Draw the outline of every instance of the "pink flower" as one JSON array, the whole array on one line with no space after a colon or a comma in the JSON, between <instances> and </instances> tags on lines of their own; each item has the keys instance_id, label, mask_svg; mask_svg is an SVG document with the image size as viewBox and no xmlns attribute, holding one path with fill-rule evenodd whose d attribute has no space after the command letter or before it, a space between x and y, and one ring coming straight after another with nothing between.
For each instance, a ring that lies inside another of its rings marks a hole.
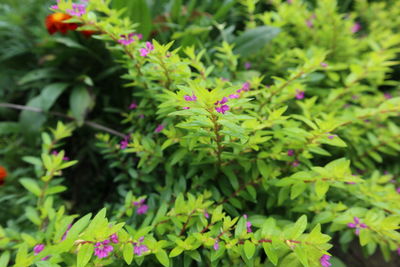
<instances>
[{"instance_id":1,"label":"pink flower","mask_svg":"<svg viewBox=\"0 0 400 267\"><path fill-rule=\"evenodd\" d=\"M57 155L60 153L54 150L52 151L52 155L58 156ZM68 161L71 159L69 157L65 156L63 158L64 161Z\"/></svg>"},{"instance_id":2,"label":"pink flower","mask_svg":"<svg viewBox=\"0 0 400 267\"><path fill-rule=\"evenodd\" d=\"M246 92L250 90L250 84L249 82L245 82L242 86L242 88L238 90L237 89L237 93Z\"/></svg>"},{"instance_id":3,"label":"pink flower","mask_svg":"<svg viewBox=\"0 0 400 267\"><path fill-rule=\"evenodd\" d=\"M165 126L161 124L157 126L155 130L156 133L158 133L162 131L165 127Z\"/></svg>"},{"instance_id":4,"label":"pink flower","mask_svg":"<svg viewBox=\"0 0 400 267\"><path fill-rule=\"evenodd\" d=\"M400 195L400 187L399 187L396 189L397 193L399 193Z\"/></svg>"},{"instance_id":5,"label":"pink flower","mask_svg":"<svg viewBox=\"0 0 400 267\"><path fill-rule=\"evenodd\" d=\"M140 51L140 55L144 57L147 56L150 52L154 50L154 47L151 42L146 42L146 46L145 48L141 48Z\"/></svg>"},{"instance_id":6,"label":"pink flower","mask_svg":"<svg viewBox=\"0 0 400 267\"><path fill-rule=\"evenodd\" d=\"M294 156L295 152L294 154L294 150L291 149L287 151L287 155L290 156Z\"/></svg>"},{"instance_id":7,"label":"pink flower","mask_svg":"<svg viewBox=\"0 0 400 267\"><path fill-rule=\"evenodd\" d=\"M35 245L33 249L35 257L37 255L42 251L43 251L43 250L45 246L44 244L39 244Z\"/></svg>"},{"instance_id":8,"label":"pink flower","mask_svg":"<svg viewBox=\"0 0 400 267\"><path fill-rule=\"evenodd\" d=\"M186 110L190 109L190 107L183 107L184 110Z\"/></svg>"},{"instance_id":9,"label":"pink flower","mask_svg":"<svg viewBox=\"0 0 400 267\"><path fill-rule=\"evenodd\" d=\"M246 224L247 232L250 233L252 232L251 226L252 226L251 222L247 221Z\"/></svg>"},{"instance_id":10,"label":"pink flower","mask_svg":"<svg viewBox=\"0 0 400 267\"><path fill-rule=\"evenodd\" d=\"M324 62L323 62L319 65L322 65L320 66L324 68L328 67L328 64Z\"/></svg>"},{"instance_id":11,"label":"pink flower","mask_svg":"<svg viewBox=\"0 0 400 267\"><path fill-rule=\"evenodd\" d=\"M398 255L400 256L400 246L397 250Z\"/></svg>"},{"instance_id":12,"label":"pink flower","mask_svg":"<svg viewBox=\"0 0 400 267\"><path fill-rule=\"evenodd\" d=\"M79 4L73 3L72 5L72 9L65 10L67 11L65 12L72 16L75 16L80 17L86 13L86 5L84 4Z\"/></svg>"},{"instance_id":13,"label":"pink flower","mask_svg":"<svg viewBox=\"0 0 400 267\"><path fill-rule=\"evenodd\" d=\"M251 68L251 63L250 62L247 62L243 65L245 66L245 70L246 68L247 70Z\"/></svg>"},{"instance_id":14,"label":"pink flower","mask_svg":"<svg viewBox=\"0 0 400 267\"><path fill-rule=\"evenodd\" d=\"M299 161L295 160L292 164L293 167L298 167L300 165Z\"/></svg>"},{"instance_id":15,"label":"pink flower","mask_svg":"<svg viewBox=\"0 0 400 267\"><path fill-rule=\"evenodd\" d=\"M231 108L227 105L223 105L219 107L215 107L215 110L219 113L226 114L224 113L230 109Z\"/></svg>"},{"instance_id":16,"label":"pink flower","mask_svg":"<svg viewBox=\"0 0 400 267\"><path fill-rule=\"evenodd\" d=\"M346 225L350 228L354 228L356 229L355 232L356 235L359 235L361 227L362 228L366 228L369 227L365 224L360 222L360 219L358 217L354 217L354 221L353 223L349 223Z\"/></svg>"},{"instance_id":17,"label":"pink flower","mask_svg":"<svg viewBox=\"0 0 400 267\"><path fill-rule=\"evenodd\" d=\"M217 240L215 240L215 242L213 246L213 247L216 252L219 248L219 241Z\"/></svg>"},{"instance_id":18,"label":"pink flower","mask_svg":"<svg viewBox=\"0 0 400 267\"><path fill-rule=\"evenodd\" d=\"M328 261L330 261L331 256L330 256L326 254L324 254L320 259L321 266L326 267L330 267L332 264Z\"/></svg>"},{"instance_id":19,"label":"pink flower","mask_svg":"<svg viewBox=\"0 0 400 267\"><path fill-rule=\"evenodd\" d=\"M118 237L116 233L112 234L110 237L110 241L115 244L119 243L119 241Z\"/></svg>"},{"instance_id":20,"label":"pink flower","mask_svg":"<svg viewBox=\"0 0 400 267\"><path fill-rule=\"evenodd\" d=\"M123 150L127 148L129 144L129 136L126 136L120 143L120 149Z\"/></svg>"},{"instance_id":21,"label":"pink flower","mask_svg":"<svg viewBox=\"0 0 400 267\"><path fill-rule=\"evenodd\" d=\"M204 214L205 218L209 219L209 217L210 217L208 212L206 211L204 211Z\"/></svg>"},{"instance_id":22,"label":"pink flower","mask_svg":"<svg viewBox=\"0 0 400 267\"><path fill-rule=\"evenodd\" d=\"M384 93L385 100L386 99L391 99L392 97L393 96L389 93Z\"/></svg>"},{"instance_id":23,"label":"pink flower","mask_svg":"<svg viewBox=\"0 0 400 267\"><path fill-rule=\"evenodd\" d=\"M139 241L138 243L134 242L133 245L134 243L134 254L138 255L136 256L140 256L144 253L148 251L148 247L145 245L141 243L144 241L144 237L140 237L138 241Z\"/></svg>"},{"instance_id":24,"label":"pink flower","mask_svg":"<svg viewBox=\"0 0 400 267\"><path fill-rule=\"evenodd\" d=\"M98 257L99 259L108 257L109 255L113 250L114 249L113 246L109 245L110 241L111 240L105 240L101 242L98 242L95 244L94 255Z\"/></svg>"},{"instance_id":25,"label":"pink flower","mask_svg":"<svg viewBox=\"0 0 400 267\"><path fill-rule=\"evenodd\" d=\"M141 199L141 200L133 202L133 205L138 207L137 208L136 213L139 215L144 214L146 213L148 209L148 205L145 204L146 199Z\"/></svg>"},{"instance_id":26,"label":"pink flower","mask_svg":"<svg viewBox=\"0 0 400 267\"><path fill-rule=\"evenodd\" d=\"M135 109L136 109L138 105L137 104L134 100L129 106L129 108L130 110Z\"/></svg>"},{"instance_id":27,"label":"pink flower","mask_svg":"<svg viewBox=\"0 0 400 267\"><path fill-rule=\"evenodd\" d=\"M305 92L300 90L296 89L296 94L295 98L299 100L303 99L304 98Z\"/></svg>"},{"instance_id":28,"label":"pink flower","mask_svg":"<svg viewBox=\"0 0 400 267\"><path fill-rule=\"evenodd\" d=\"M231 99L236 99L240 97L238 94L230 94L229 97Z\"/></svg>"},{"instance_id":29,"label":"pink flower","mask_svg":"<svg viewBox=\"0 0 400 267\"><path fill-rule=\"evenodd\" d=\"M361 30L362 27L360 23L359 22L355 22L352 27L351 30L352 33L356 33Z\"/></svg>"},{"instance_id":30,"label":"pink flower","mask_svg":"<svg viewBox=\"0 0 400 267\"><path fill-rule=\"evenodd\" d=\"M196 101L197 100L197 96L196 98L195 94L191 95L193 96L186 95L184 96L184 100L189 101Z\"/></svg>"},{"instance_id":31,"label":"pink flower","mask_svg":"<svg viewBox=\"0 0 400 267\"><path fill-rule=\"evenodd\" d=\"M307 21L306 19L306 24L308 28L313 28L314 24L313 25L313 20L312 19L308 19Z\"/></svg>"}]
</instances>

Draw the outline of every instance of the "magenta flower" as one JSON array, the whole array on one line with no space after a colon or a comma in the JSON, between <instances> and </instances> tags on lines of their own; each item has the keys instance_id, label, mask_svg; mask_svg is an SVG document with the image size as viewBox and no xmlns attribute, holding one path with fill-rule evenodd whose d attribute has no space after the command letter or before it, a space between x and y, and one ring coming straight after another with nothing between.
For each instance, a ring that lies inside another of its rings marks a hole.
<instances>
[{"instance_id":1,"label":"magenta flower","mask_svg":"<svg viewBox=\"0 0 400 267\"><path fill-rule=\"evenodd\" d=\"M208 212L206 211L204 211L204 215L206 219L209 219L210 216Z\"/></svg>"},{"instance_id":2,"label":"magenta flower","mask_svg":"<svg viewBox=\"0 0 400 267\"><path fill-rule=\"evenodd\" d=\"M52 5L51 4L50 9L56 10L59 9L58 4L60 1L61 0L57 0L57 5Z\"/></svg>"},{"instance_id":3,"label":"magenta flower","mask_svg":"<svg viewBox=\"0 0 400 267\"><path fill-rule=\"evenodd\" d=\"M362 27L360 23L359 22L355 22L352 27L351 30L352 33L356 33L361 30Z\"/></svg>"},{"instance_id":4,"label":"magenta flower","mask_svg":"<svg viewBox=\"0 0 400 267\"><path fill-rule=\"evenodd\" d=\"M400 187L399 187L396 189L397 193L399 193L400 195Z\"/></svg>"},{"instance_id":5,"label":"magenta flower","mask_svg":"<svg viewBox=\"0 0 400 267\"><path fill-rule=\"evenodd\" d=\"M299 161L295 160L292 164L293 167L298 167L300 165Z\"/></svg>"},{"instance_id":6,"label":"magenta flower","mask_svg":"<svg viewBox=\"0 0 400 267\"><path fill-rule=\"evenodd\" d=\"M294 150L291 149L287 151L287 155L290 156L294 156L295 153Z\"/></svg>"},{"instance_id":7,"label":"magenta flower","mask_svg":"<svg viewBox=\"0 0 400 267\"><path fill-rule=\"evenodd\" d=\"M308 28L313 28L314 24L313 23L313 19L308 19L307 21L306 19L306 24Z\"/></svg>"},{"instance_id":8,"label":"magenta flower","mask_svg":"<svg viewBox=\"0 0 400 267\"><path fill-rule=\"evenodd\" d=\"M242 85L242 88L236 91L237 93L246 92L250 90L250 83L246 82Z\"/></svg>"},{"instance_id":9,"label":"magenta flower","mask_svg":"<svg viewBox=\"0 0 400 267\"><path fill-rule=\"evenodd\" d=\"M120 143L120 149L123 150L127 148L129 144L129 136L126 136Z\"/></svg>"},{"instance_id":10,"label":"magenta flower","mask_svg":"<svg viewBox=\"0 0 400 267\"><path fill-rule=\"evenodd\" d=\"M397 250L398 255L400 256L400 246Z\"/></svg>"},{"instance_id":11,"label":"magenta flower","mask_svg":"<svg viewBox=\"0 0 400 267\"><path fill-rule=\"evenodd\" d=\"M226 114L224 113L230 109L231 108L227 105L223 105L219 107L215 107L215 110L219 113Z\"/></svg>"},{"instance_id":12,"label":"magenta flower","mask_svg":"<svg viewBox=\"0 0 400 267\"><path fill-rule=\"evenodd\" d=\"M215 242L213 246L213 247L216 252L219 248L219 241L217 240L215 240Z\"/></svg>"},{"instance_id":13,"label":"magenta flower","mask_svg":"<svg viewBox=\"0 0 400 267\"><path fill-rule=\"evenodd\" d=\"M115 244L119 243L118 235L115 233L110 236L110 241Z\"/></svg>"},{"instance_id":14,"label":"magenta flower","mask_svg":"<svg viewBox=\"0 0 400 267\"><path fill-rule=\"evenodd\" d=\"M142 38L142 34L132 33L131 33L127 35L120 35L121 40L120 38L117 42L125 46L126 46L134 42L135 41L135 37L137 37L137 40L141 40Z\"/></svg>"},{"instance_id":15,"label":"magenta flower","mask_svg":"<svg viewBox=\"0 0 400 267\"><path fill-rule=\"evenodd\" d=\"M197 100L197 96L196 98L195 94L191 95L193 96L186 95L184 96L184 100L189 101L196 101Z\"/></svg>"},{"instance_id":16,"label":"magenta flower","mask_svg":"<svg viewBox=\"0 0 400 267\"><path fill-rule=\"evenodd\" d=\"M247 70L251 68L251 63L250 62L246 62L244 65L245 69L247 69Z\"/></svg>"},{"instance_id":17,"label":"magenta flower","mask_svg":"<svg viewBox=\"0 0 400 267\"><path fill-rule=\"evenodd\" d=\"M139 215L144 214L146 213L148 209L148 205L145 204L146 199L141 199L141 200L133 202L133 205L138 207L137 208L136 213Z\"/></svg>"},{"instance_id":18,"label":"magenta flower","mask_svg":"<svg viewBox=\"0 0 400 267\"><path fill-rule=\"evenodd\" d=\"M141 49L140 50L140 54L142 57L146 57L150 52L154 50L154 47L151 42L146 42L146 47Z\"/></svg>"},{"instance_id":19,"label":"magenta flower","mask_svg":"<svg viewBox=\"0 0 400 267\"><path fill-rule=\"evenodd\" d=\"M329 267L333 264L330 263L330 258L332 257L326 254L324 254L320 259L321 266L325 267Z\"/></svg>"},{"instance_id":20,"label":"magenta flower","mask_svg":"<svg viewBox=\"0 0 400 267\"><path fill-rule=\"evenodd\" d=\"M229 97L231 99L236 99L240 97L238 94L230 94Z\"/></svg>"},{"instance_id":21,"label":"magenta flower","mask_svg":"<svg viewBox=\"0 0 400 267\"><path fill-rule=\"evenodd\" d=\"M86 13L86 5L84 4L79 4L73 3L72 5L72 9L65 10L69 15L74 16L80 17Z\"/></svg>"},{"instance_id":22,"label":"magenta flower","mask_svg":"<svg viewBox=\"0 0 400 267\"><path fill-rule=\"evenodd\" d=\"M95 245L94 255L98 257L99 259L108 257L109 255L113 250L114 249L113 246L109 245L110 241L111 240L105 240L101 242L97 242Z\"/></svg>"},{"instance_id":23,"label":"magenta flower","mask_svg":"<svg viewBox=\"0 0 400 267\"><path fill-rule=\"evenodd\" d=\"M296 89L296 93L295 98L299 100L303 99L305 95L305 92L300 90Z\"/></svg>"},{"instance_id":24,"label":"magenta flower","mask_svg":"<svg viewBox=\"0 0 400 267\"><path fill-rule=\"evenodd\" d=\"M246 224L247 232L250 233L252 232L251 226L252 226L251 222L247 221Z\"/></svg>"},{"instance_id":25,"label":"magenta flower","mask_svg":"<svg viewBox=\"0 0 400 267\"><path fill-rule=\"evenodd\" d=\"M392 97L393 96L389 93L384 93L385 100L386 99L391 99Z\"/></svg>"},{"instance_id":26,"label":"magenta flower","mask_svg":"<svg viewBox=\"0 0 400 267\"><path fill-rule=\"evenodd\" d=\"M62 241L64 241L66 238L70 229L71 229L72 225L73 224L69 224L66 231L65 232L62 237Z\"/></svg>"},{"instance_id":27,"label":"magenta flower","mask_svg":"<svg viewBox=\"0 0 400 267\"><path fill-rule=\"evenodd\" d=\"M350 228L354 228L356 229L355 232L356 235L359 235L361 228L365 228L369 227L365 224L360 222L360 219L358 217L354 217L354 223L349 223L346 225Z\"/></svg>"},{"instance_id":28,"label":"magenta flower","mask_svg":"<svg viewBox=\"0 0 400 267\"><path fill-rule=\"evenodd\" d=\"M161 124L157 126L155 130L156 133L158 133L162 131L165 127L165 126Z\"/></svg>"},{"instance_id":29,"label":"magenta flower","mask_svg":"<svg viewBox=\"0 0 400 267\"><path fill-rule=\"evenodd\" d=\"M134 100L129 106L129 108L130 110L135 109L136 109L138 105L137 104Z\"/></svg>"},{"instance_id":30,"label":"magenta flower","mask_svg":"<svg viewBox=\"0 0 400 267\"><path fill-rule=\"evenodd\" d=\"M39 244L35 245L33 249L35 257L37 255L42 251L43 251L43 250L45 246L44 244Z\"/></svg>"},{"instance_id":31,"label":"magenta flower","mask_svg":"<svg viewBox=\"0 0 400 267\"><path fill-rule=\"evenodd\" d=\"M190 109L190 107L183 107L184 110L186 110Z\"/></svg>"},{"instance_id":32,"label":"magenta flower","mask_svg":"<svg viewBox=\"0 0 400 267\"><path fill-rule=\"evenodd\" d=\"M328 139L332 139L331 140L335 138L337 135L328 133Z\"/></svg>"},{"instance_id":33,"label":"magenta flower","mask_svg":"<svg viewBox=\"0 0 400 267\"><path fill-rule=\"evenodd\" d=\"M320 66L324 68L328 67L328 64L324 62L323 62L319 65L322 65Z\"/></svg>"},{"instance_id":34,"label":"magenta flower","mask_svg":"<svg viewBox=\"0 0 400 267\"><path fill-rule=\"evenodd\" d=\"M139 238L138 243L135 242L133 243L134 247L134 254L138 255L136 256L141 256L141 255L149 250L147 246L141 243L144 241L144 237L140 237L142 238Z\"/></svg>"}]
</instances>

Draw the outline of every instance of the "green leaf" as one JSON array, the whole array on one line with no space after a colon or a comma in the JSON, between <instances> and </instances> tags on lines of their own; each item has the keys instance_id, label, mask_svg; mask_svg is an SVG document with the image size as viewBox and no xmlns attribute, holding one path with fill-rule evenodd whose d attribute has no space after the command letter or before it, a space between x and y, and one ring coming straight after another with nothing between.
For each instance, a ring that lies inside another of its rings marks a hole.
<instances>
[{"instance_id":1,"label":"green leaf","mask_svg":"<svg viewBox=\"0 0 400 267\"><path fill-rule=\"evenodd\" d=\"M92 100L87 89L83 86L79 86L79 87L74 88L70 96L70 106L72 113L74 117L77 121L79 125L82 125L84 121L87 112L88 112L92 105Z\"/></svg>"},{"instance_id":2,"label":"green leaf","mask_svg":"<svg viewBox=\"0 0 400 267\"><path fill-rule=\"evenodd\" d=\"M293 199L297 198L300 194L304 192L307 187L306 183L300 182L296 184L291 187L291 193L290 198Z\"/></svg>"},{"instance_id":3,"label":"green leaf","mask_svg":"<svg viewBox=\"0 0 400 267\"><path fill-rule=\"evenodd\" d=\"M23 178L18 181L27 189L27 190L37 196L40 196L41 192L42 192L36 181L30 178Z\"/></svg>"},{"instance_id":4,"label":"green leaf","mask_svg":"<svg viewBox=\"0 0 400 267\"><path fill-rule=\"evenodd\" d=\"M234 40L235 47L234 52L244 57L257 53L260 50L267 44L277 35L278 35L281 29L269 26L260 26L246 31L241 35Z\"/></svg>"},{"instance_id":5,"label":"green leaf","mask_svg":"<svg viewBox=\"0 0 400 267\"><path fill-rule=\"evenodd\" d=\"M267 256L270 261L276 266L278 263L278 256L274 248L271 243L263 243L263 245L262 245Z\"/></svg>"},{"instance_id":6,"label":"green leaf","mask_svg":"<svg viewBox=\"0 0 400 267\"><path fill-rule=\"evenodd\" d=\"M244 244L244 251L247 258L247 259L251 259L253 256L255 252L256 247L255 246L250 240L246 240Z\"/></svg>"},{"instance_id":7,"label":"green leaf","mask_svg":"<svg viewBox=\"0 0 400 267\"><path fill-rule=\"evenodd\" d=\"M123 252L123 257L125 261L127 264L131 264L133 259L134 253L134 249L132 244L131 243L127 243L124 247Z\"/></svg>"},{"instance_id":8,"label":"green leaf","mask_svg":"<svg viewBox=\"0 0 400 267\"><path fill-rule=\"evenodd\" d=\"M157 259L163 266L168 267L169 267L170 263L169 258L165 250L162 250L158 251L155 255Z\"/></svg>"},{"instance_id":9,"label":"green leaf","mask_svg":"<svg viewBox=\"0 0 400 267\"><path fill-rule=\"evenodd\" d=\"M323 198L325 195L329 188L329 183L325 181L318 180L315 184L315 191L319 199Z\"/></svg>"},{"instance_id":10,"label":"green leaf","mask_svg":"<svg viewBox=\"0 0 400 267\"><path fill-rule=\"evenodd\" d=\"M89 262L93 254L94 250L94 245L90 243L86 243L81 246L78 252L77 259L77 267L82 267L86 266Z\"/></svg>"},{"instance_id":11,"label":"green leaf","mask_svg":"<svg viewBox=\"0 0 400 267\"><path fill-rule=\"evenodd\" d=\"M263 178L268 179L271 172L271 168L266 164L264 160L257 160L257 167L259 171L263 177Z\"/></svg>"},{"instance_id":12,"label":"green leaf","mask_svg":"<svg viewBox=\"0 0 400 267\"><path fill-rule=\"evenodd\" d=\"M296 256L301 263L302 263L304 267L308 267L309 265L307 256L307 252L305 251L304 247L300 246L296 246L294 250Z\"/></svg>"},{"instance_id":13,"label":"green leaf","mask_svg":"<svg viewBox=\"0 0 400 267\"><path fill-rule=\"evenodd\" d=\"M183 252L183 249L179 247L175 247L170 253L169 257L175 257L179 255Z\"/></svg>"},{"instance_id":14,"label":"green leaf","mask_svg":"<svg viewBox=\"0 0 400 267\"><path fill-rule=\"evenodd\" d=\"M91 214L87 214L76 222L74 223L69 232L67 236L67 239L75 239L83 230L88 224L91 218Z\"/></svg>"},{"instance_id":15,"label":"green leaf","mask_svg":"<svg viewBox=\"0 0 400 267\"><path fill-rule=\"evenodd\" d=\"M9 251L4 251L6 252L3 252L0 258L0 267L7 267L8 265L8 263L10 259L10 255Z\"/></svg>"}]
</instances>

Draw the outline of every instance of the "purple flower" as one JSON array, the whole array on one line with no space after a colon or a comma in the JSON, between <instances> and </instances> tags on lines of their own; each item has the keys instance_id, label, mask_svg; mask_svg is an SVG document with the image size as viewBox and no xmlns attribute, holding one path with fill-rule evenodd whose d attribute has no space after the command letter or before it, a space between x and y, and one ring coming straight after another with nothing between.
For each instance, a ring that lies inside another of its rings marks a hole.
<instances>
[{"instance_id":1,"label":"purple flower","mask_svg":"<svg viewBox=\"0 0 400 267\"><path fill-rule=\"evenodd\" d=\"M320 259L321 266L326 267L330 267L332 264L328 261L330 261L331 256L330 256L326 254L324 254Z\"/></svg>"},{"instance_id":2,"label":"purple flower","mask_svg":"<svg viewBox=\"0 0 400 267\"><path fill-rule=\"evenodd\" d=\"M314 24L313 23L313 19L308 19L307 21L306 19L306 24L308 28L313 28Z\"/></svg>"},{"instance_id":3,"label":"purple flower","mask_svg":"<svg viewBox=\"0 0 400 267\"><path fill-rule=\"evenodd\" d=\"M219 241L217 240L215 240L215 242L213 246L213 247L216 252L219 248Z\"/></svg>"},{"instance_id":4,"label":"purple flower","mask_svg":"<svg viewBox=\"0 0 400 267\"><path fill-rule=\"evenodd\" d=\"M72 9L65 10L69 15L74 16L80 17L86 13L86 5L84 4L79 4L73 3L72 5Z\"/></svg>"},{"instance_id":5,"label":"purple flower","mask_svg":"<svg viewBox=\"0 0 400 267\"><path fill-rule=\"evenodd\" d=\"M230 109L231 108L227 105L223 105L219 107L215 107L215 110L219 113L226 114L224 113Z\"/></svg>"},{"instance_id":6,"label":"purple flower","mask_svg":"<svg viewBox=\"0 0 400 267\"><path fill-rule=\"evenodd\" d=\"M236 91L237 93L246 92L250 90L250 83L246 82L242 85L242 88Z\"/></svg>"},{"instance_id":7,"label":"purple flower","mask_svg":"<svg viewBox=\"0 0 400 267\"><path fill-rule=\"evenodd\" d=\"M62 241L64 241L66 238L70 229L71 229L72 225L73 224L69 224L66 231L65 232L62 237Z\"/></svg>"},{"instance_id":8,"label":"purple flower","mask_svg":"<svg viewBox=\"0 0 400 267\"><path fill-rule=\"evenodd\" d=\"M186 110L190 109L190 107L183 107L184 110Z\"/></svg>"},{"instance_id":9,"label":"purple flower","mask_svg":"<svg viewBox=\"0 0 400 267\"><path fill-rule=\"evenodd\" d=\"M144 214L146 213L148 209L148 205L145 204L146 199L141 199L141 200L133 202L133 205L138 207L137 208L136 213L139 215Z\"/></svg>"},{"instance_id":10,"label":"purple flower","mask_svg":"<svg viewBox=\"0 0 400 267\"><path fill-rule=\"evenodd\" d=\"M197 100L197 96L196 98L195 94L191 95L193 96L186 95L184 96L184 100L189 101L196 101Z\"/></svg>"},{"instance_id":11,"label":"purple flower","mask_svg":"<svg viewBox=\"0 0 400 267\"><path fill-rule=\"evenodd\" d=\"M243 214L243 216L247 221L248 215L247 214Z\"/></svg>"},{"instance_id":12,"label":"purple flower","mask_svg":"<svg viewBox=\"0 0 400 267\"><path fill-rule=\"evenodd\" d=\"M295 160L292 164L293 167L298 167L300 163L298 162L300 161Z\"/></svg>"},{"instance_id":13,"label":"purple flower","mask_svg":"<svg viewBox=\"0 0 400 267\"><path fill-rule=\"evenodd\" d=\"M137 104L134 100L129 106L129 109L133 110L131 109L136 109L138 105Z\"/></svg>"},{"instance_id":14,"label":"purple flower","mask_svg":"<svg viewBox=\"0 0 400 267\"><path fill-rule=\"evenodd\" d=\"M397 250L398 255L400 255L400 246Z\"/></svg>"},{"instance_id":15,"label":"purple flower","mask_svg":"<svg viewBox=\"0 0 400 267\"><path fill-rule=\"evenodd\" d=\"M155 132L157 133L161 132L165 127L164 125L160 124L156 127Z\"/></svg>"},{"instance_id":16,"label":"purple flower","mask_svg":"<svg viewBox=\"0 0 400 267\"><path fill-rule=\"evenodd\" d=\"M356 229L355 232L356 235L359 235L361 227L362 228L367 228L367 225L363 223L361 223L359 218L358 217L354 217L354 221L353 223L349 223L346 225L350 228L354 228Z\"/></svg>"},{"instance_id":17,"label":"purple flower","mask_svg":"<svg viewBox=\"0 0 400 267\"><path fill-rule=\"evenodd\" d=\"M247 221L246 224L247 232L250 233L252 232L251 226L252 226L251 222Z\"/></svg>"},{"instance_id":18,"label":"purple flower","mask_svg":"<svg viewBox=\"0 0 400 267\"><path fill-rule=\"evenodd\" d=\"M146 42L146 48L141 48L140 50L140 54L142 57L146 57L150 52L154 50L154 47L151 42Z\"/></svg>"},{"instance_id":19,"label":"purple flower","mask_svg":"<svg viewBox=\"0 0 400 267\"><path fill-rule=\"evenodd\" d=\"M121 39L118 40L119 43L126 46L134 42L135 41L135 37L137 37L138 40L141 40L142 38L142 34L132 33L131 33L127 35L120 35Z\"/></svg>"},{"instance_id":20,"label":"purple flower","mask_svg":"<svg viewBox=\"0 0 400 267\"><path fill-rule=\"evenodd\" d=\"M359 22L355 22L352 27L351 30L352 33L356 33L361 30L362 27L360 23Z\"/></svg>"},{"instance_id":21,"label":"purple flower","mask_svg":"<svg viewBox=\"0 0 400 267\"><path fill-rule=\"evenodd\" d=\"M287 155L290 156L294 156L295 153L294 150L291 149L287 151Z\"/></svg>"},{"instance_id":22,"label":"purple flower","mask_svg":"<svg viewBox=\"0 0 400 267\"><path fill-rule=\"evenodd\" d=\"M245 69L247 69L247 70L251 68L251 63L250 62L246 62L244 65Z\"/></svg>"},{"instance_id":23,"label":"purple flower","mask_svg":"<svg viewBox=\"0 0 400 267\"><path fill-rule=\"evenodd\" d=\"M123 150L127 148L129 144L129 136L126 136L120 143L120 149Z\"/></svg>"},{"instance_id":24,"label":"purple flower","mask_svg":"<svg viewBox=\"0 0 400 267\"><path fill-rule=\"evenodd\" d=\"M58 4L60 1L61 0L57 0L57 5L52 5L51 4L50 9L56 10L59 9Z\"/></svg>"},{"instance_id":25,"label":"purple flower","mask_svg":"<svg viewBox=\"0 0 400 267\"><path fill-rule=\"evenodd\" d=\"M52 155L58 156L57 155L60 153L54 150L52 151ZM68 161L71 159L69 157L65 156L63 158L64 161Z\"/></svg>"},{"instance_id":26,"label":"purple flower","mask_svg":"<svg viewBox=\"0 0 400 267\"><path fill-rule=\"evenodd\" d=\"M43 250L45 246L44 244L39 244L35 245L33 249L35 257L37 255L42 251L43 251Z\"/></svg>"},{"instance_id":27,"label":"purple flower","mask_svg":"<svg viewBox=\"0 0 400 267\"><path fill-rule=\"evenodd\" d=\"M118 237L116 233L112 234L110 237L110 241L115 244L119 243L119 241Z\"/></svg>"},{"instance_id":28,"label":"purple flower","mask_svg":"<svg viewBox=\"0 0 400 267\"><path fill-rule=\"evenodd\" d=\"M386 99L391 99L392 97L393 96L389 93L384 93L385 100Z\"/></svg>"},{"instance_id":29,"label":"purple flower","mask_svg":"<svg viewBox=\"0 0 400 267\"><path fill-rule=\"evenodd\" d=\"M229 97L231 99L236 99L240 97L238 94L230 94Z\"/></svg>"},{"instance_id":30,"label":"purple flower","mask_svg":"<svg viewBox=\"0 0 400 267\"><path fill-rule=\"evenodd\" d=\"M140 114L137 116L141 119L142 119L146 116L144 114Z\"/></svg>"},{"instance_id":31,"label":"purple flower","mask_svg":"<svg viewBox=\"0 0 400 267\"><path fill-rule=\"evenodd\" d=\"M328 64L324 62L323 62L319 65L322 65L320 66L324 68L328 67Z\"/></svg>"},{"instance_id":32,"label":"purple flower","mask_svg":"<svg viewBox=\"0 0 400 267\"><path fill-rule=\"evenodd\" d=\"M288 4L292 4L294 2L292 0L288 0L286 1Z\"/></svg>"},{"instance_id":33,"label":"purple flower","mask_svg":"<svg viewBox=\"0 0 400 267\"><path fill-rule=\"evenodd\" d=\"M295 98L299 100L300 100L304 98L305 92L300 90L296 89L296 93Z\"/></svg>"},{"instance_id":34,"label":"purple flower","mask_svg":"<svg viewBox=\"0 0 400 267\"><path fill-rule=\"evenodd\" d=\"M400 195L400 187L399 187L396 189L397 193L399 193Z\"/></svg>"},{"instance_id":35,"label":"purple flower","mask_svg":"<svg viewBox=\"0 0 400 267\"><path fill-rule=\"evenodd\" d=\"M138 243L134 242L133 245L134 243L134 252L137 256L141 256L141 255L149 250L147 246L141 243L144 241L144 237L140 237L138 241L139 241Z\"/></svg>"},{"instance_id":36,"label":"purple flower","mask_svg":"<svg viewBox=\"0 0 400 267\"><path fill-rule=\"evenodd\" d=\"M329 136L328 134L328 139L332 139L331 140L335 138L337 135L334 135L333 133L333 135L329 133L328 132Z\"/></svg>"},{"instance_id":37,"label":"purple flower","mask_svg":"<svg viewBox=\"0 0 400 267\"><path fill-rule=\"evenodd\" d=\"M105 240L101 242L98 242L95 244L94 255L98 257L99 259L108 257L109 255L113 250L114 249L113 246L109 245L110 241L111 240Z\"/></svg>"}]
</instances>

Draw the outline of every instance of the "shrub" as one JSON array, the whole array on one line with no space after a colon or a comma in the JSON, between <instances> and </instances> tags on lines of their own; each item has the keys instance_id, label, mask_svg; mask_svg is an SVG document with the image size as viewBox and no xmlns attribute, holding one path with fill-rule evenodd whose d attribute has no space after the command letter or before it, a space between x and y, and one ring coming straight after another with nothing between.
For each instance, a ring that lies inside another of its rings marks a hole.
<instances>
[{"instance_id":1,"label":"shrub","mask_svg":"<svg viewBox=\"0 0 400 267\"><path fill-rule=\"evenodd\" d=\"M131 22L122 11L110 8L109 1L93 0L80 3L60 0L54 11L69 14L73 17L63 22L81 25L78 29L96 33L91 37L107 43L108 50L119 52L118 61L127 72L122 76L132 88L134 99L128 109L122 113L122 124L127 125L124 138L103 133L97 135L97 145L112 168L118 171L115 180L120 203L107 203L108 218L105 207L94 216L69 215L67 206L57 194L66 190L61 177L76 162L66 157L60 146L85 119L81 116L77 123L64 124L60 122L50 133L42 133L42 153L25 159L35 166L36 178L24 177L18 180L30 193L24 217L0 231L1 264L7 265L11 254L14 266L61 266L95 266L132 264L151 266L228 266L331 266L331 237L338 237L340 246L346 249L355 237L368 257L379 248L387 262L395 250L400 254L399 213L396 205L400 199L398 180L399 166L396 161L400 151L398 118L400 111L399 83L395 76L400 40L397 30L400 7L388 9L388 4L359 1L354 6L355 12L346 15L338 12L335 0L321 0L316 6L300 1L271 1L266 8L255 0L237 1L236 8L246 18L241 29L231 29L215 20L215 27L221 33L207 32L212 36L221 34L221 41L202 46L193 44L205 37L196 37L195 23L176 39L182 39L179 46L173 42L163 44L155 39L146 39L151 30ZM177 15L185 8L180 1L172 1L171 21L185 20ZM134 1L146 21L146 1ZM332 258L333 264L340 264L340 259Z\"/></svg>"}]
</instances>

